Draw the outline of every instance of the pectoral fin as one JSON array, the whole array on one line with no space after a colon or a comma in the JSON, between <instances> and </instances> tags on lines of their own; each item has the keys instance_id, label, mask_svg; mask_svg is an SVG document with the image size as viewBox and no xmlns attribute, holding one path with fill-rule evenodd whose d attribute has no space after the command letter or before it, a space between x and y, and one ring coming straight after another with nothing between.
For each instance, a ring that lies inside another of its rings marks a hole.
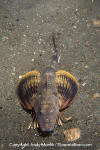
<instances>
[{"instance_id":1,"label":"pectoral fin","mask_svg":"<svg viewBox=\"0 0 100 150\"><path fill-rule=\"evenodd\" d=\"M40 73L37 71L33 71L29 72L25 74L20 78L22 79L19 79L16 91L18 97L21 105L26 109L31 110L34 106L34 102L37 95L37 91L40 81Z\"/></svg>"},{"instance_id":2,"label":"pectoral fin","mask_svg":"<svg viewBox=\"0 0 100 150\"><path fill-rule=\"evenodd\" d=\"M58 93L58 97L60 109L60 111L66 109L71 104L77 93L78 89L78 82L76 78L68 72L67 72L63 70L60 70L56 72L56 81Z\"/></svg>"}]
</instances>

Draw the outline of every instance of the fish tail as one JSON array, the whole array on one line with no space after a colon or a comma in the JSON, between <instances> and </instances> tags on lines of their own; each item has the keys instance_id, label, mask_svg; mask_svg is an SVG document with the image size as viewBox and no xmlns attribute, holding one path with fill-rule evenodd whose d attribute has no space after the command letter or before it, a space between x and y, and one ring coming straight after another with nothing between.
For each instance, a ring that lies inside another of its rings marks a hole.
<instances>
[{"instance_id":1,"label":"fish tail","mask_svg":"<svg viewBox=\"0 0 100 150\"><path fill-rule=\"evenodd\" d=\"M54 53L51 57L51 63L54 68L57 64L59 64L60 60L60 56L58 56L58 50L56 42L56 37L55 33L53 33L52 38L54 50Z\"/></svg>"}]
</instances>

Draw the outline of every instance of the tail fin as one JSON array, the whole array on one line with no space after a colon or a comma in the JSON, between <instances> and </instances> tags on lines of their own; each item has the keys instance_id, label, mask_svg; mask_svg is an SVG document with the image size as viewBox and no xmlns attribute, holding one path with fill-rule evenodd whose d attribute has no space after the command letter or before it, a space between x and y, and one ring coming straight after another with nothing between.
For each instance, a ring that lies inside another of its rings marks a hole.
<instances>
[{"instance_id":1,"label":"tail fin","mask_svg":"<svg viewBox=\"0 0 100 150\"><path fill-rule=\"evenodd\" d=\"M56 41L56 37L55 33L53 33L52 38L53 43L55 51L56 55L58 51L57 48L56 42L55 39Z\"/></svg>"},{"instance_id":2,"label":"tail fin","mask_svg":"<svg viewBox=\"0 0 100 150\"><path fill-rule=\"evenodd\" d=\"M56 65L59 64L60 58L60 56L58 56L58 49L56 43L56 37L55 33L53 33L52 38L54 49L54 54L55 55L51 56L51 66L54 68L56 68Z\"/></svg>"}]
</instances>

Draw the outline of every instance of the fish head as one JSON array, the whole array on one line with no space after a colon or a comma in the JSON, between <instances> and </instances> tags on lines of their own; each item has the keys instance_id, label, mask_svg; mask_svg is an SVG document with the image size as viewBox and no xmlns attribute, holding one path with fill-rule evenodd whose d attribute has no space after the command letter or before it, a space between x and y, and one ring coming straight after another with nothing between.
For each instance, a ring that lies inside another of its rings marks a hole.
<instances>
[{"instance_id":1,"label":"fish head","mask_svg":"<svg viewBox=\"0 0 100 150\"><path fill-rule=\"evenodd\" d=\"M48 95L45 97L41 95L39 95L37 101L35 102L37 102L34 108L35 108L35 110L36 116L40 131L43 132L53 132L55 126L58 113L59 109L58 108L58 101L56 95L53 94L49 96Z\"/></svg>"}]
</instances>

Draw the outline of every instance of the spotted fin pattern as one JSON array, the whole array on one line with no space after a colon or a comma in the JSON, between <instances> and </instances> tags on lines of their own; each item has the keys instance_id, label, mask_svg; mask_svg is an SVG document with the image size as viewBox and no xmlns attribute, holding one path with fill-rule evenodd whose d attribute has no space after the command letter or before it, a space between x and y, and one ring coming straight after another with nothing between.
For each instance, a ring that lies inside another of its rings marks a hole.
<instances>
[{"instance_id":1,"label":"spotted fin pattern","mask_svg":"<svg viewBox=\"0 0 100 150\"><path fill-rule=\"evenodd\" d=\"M37 96L37 91L40 81L40 73L37 71L33 71L29 72L22 76L21 79L19 79L16 91L18 97L21 105L26 109L31 110L33 108L34 104L35 97Z\"/></svg>"},{"instance_id":2,"label":"spotted fin pattern","mask_svg":"<svg viewBox=\"0 0 100 150\"><path fill-rule=\"evenodd\" d=\"M78 91L78 82L76 78L68 72L67 72L63 70L58 70L56 73L56 81L58 92L58 98L59 102L60 110L61 111L67 108L72 102Z\"/></svg>"}]
</instances>

